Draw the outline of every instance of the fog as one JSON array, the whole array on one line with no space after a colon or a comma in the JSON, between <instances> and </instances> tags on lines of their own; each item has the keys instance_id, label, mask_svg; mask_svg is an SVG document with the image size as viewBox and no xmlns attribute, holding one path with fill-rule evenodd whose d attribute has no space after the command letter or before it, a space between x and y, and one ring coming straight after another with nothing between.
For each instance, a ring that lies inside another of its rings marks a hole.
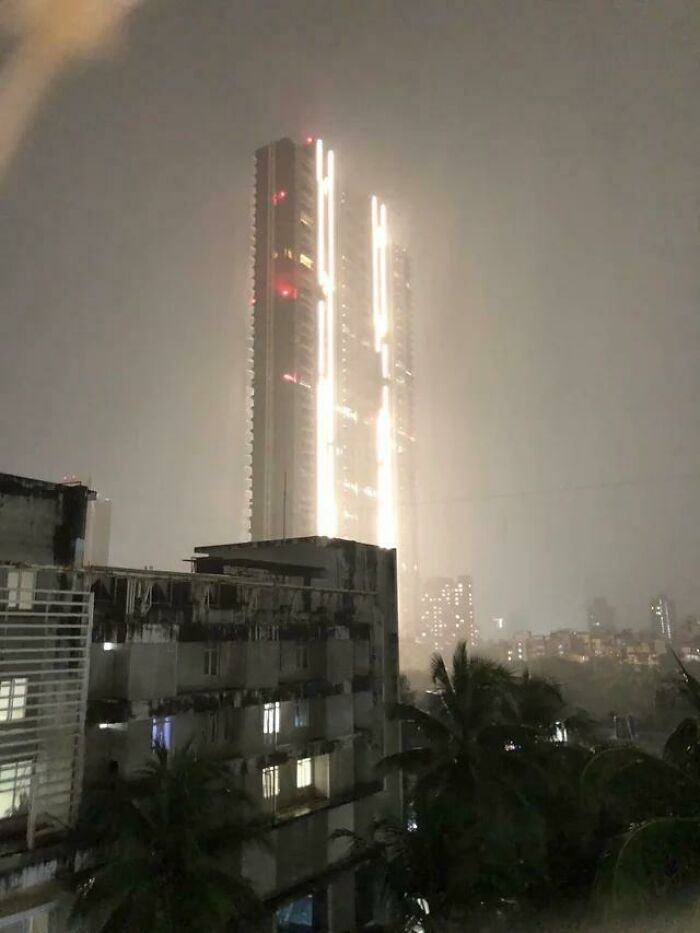
<instances>
[{"instance_id":1,"label":"fog","mask_svg":"<svg viewBox=\"0 0 700 933\"><path fill-rule=\"evenodd\" d=\"M0 469L51 479L76 472L113 500L113 559L118 564L177 568L195 545L242 538L244 528L245 343L249 310L252 152L279 135L320 135L334 144L341 162L389 200L413 257L416 303L420 547L424 574L473 574L478 622L504 615L513 628L584 624L586 601L601 594L616 608L619 624L646 624L648 597L664 589L683 613L700 611L700 240L700 8L694 0L484 0L455 3L438 0L151 0L131 16L129 41L118 54L64 72L44 100L0 188L0 394Z\"/></svg>"}]
</instances>

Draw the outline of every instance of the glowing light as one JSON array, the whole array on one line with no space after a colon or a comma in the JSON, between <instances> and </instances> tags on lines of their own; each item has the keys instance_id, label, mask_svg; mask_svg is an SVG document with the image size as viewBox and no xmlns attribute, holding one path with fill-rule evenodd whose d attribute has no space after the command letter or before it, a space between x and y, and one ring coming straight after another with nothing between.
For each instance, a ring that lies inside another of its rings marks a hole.
<instances>
[{"instance_id":1,"label":"glowing light","mask_svg":"<svg viewBox=\"0 0 700 933\"><path fill-rule=\"evenodd\" d=\"M309 135L305 137L304 143L307 145L312 145L314 142L314 137Z\"/></svg>"},{"instance_id":2,"label":"glowing light","mask_svg":"<svg viewBox=\"0 0 700 933\"><path fill-rule=\"evenodd\" d=\"M293 383L297 383L297 377L295 374L289 373L284 373L282 378L285 381Z\"/></svg>"},{"instance_id":3,"label":"glowing light","mask_svg":"<svg viewBox=\"0 0 700 933\"><path fill-rule=\"evenodd\" d=\"M316 139L317 227L317 255L316 259L317 281L322 295L317 306L318 325L317 433L317 451L316 466L317 484L316 507L316 534L331 537L337 534L337 507L335 491L335 430L336 412L335 389L335 302L336 280L335 209L335 154L330 150L325 154L322 140Z\"/></svg>"},{"instance_id":4,"label":"glowing light","mask_svg":"<svg viewBox=\"0 0 700 933\"><path fill-rule=\"evenodd\" d=\"M377 543L383 547L396 547L396 521L393 404L390 375L389 317L388 264L387 258L389 237L386 205L380 205L376 197L371 199L372 252L372 308L374 332L374 344L382 379L381 399L376 421L377 493Z\"/></svg>"},{"instance_id":5,"label":"glowing light","mask_svg":"<svg viewBox=\"0 0 700 933\"><path fill-rule=\"evenodd\" d=\"M297 290L294 285L286 281L278 281L276 284L276 293L281 297L287 299L297 299Z\"/></svg>"},{"instance_id":6,"label":"glowing light","mask_svg":"<svg viewBox=\"0 0 700 933\"><path fill-rule=\"evenodd\" d=\"M287 194L285 190L280 190L275 192L272 197L272 201L273 205L277 205L286 199Z\"/></svg>"}]
</instances>

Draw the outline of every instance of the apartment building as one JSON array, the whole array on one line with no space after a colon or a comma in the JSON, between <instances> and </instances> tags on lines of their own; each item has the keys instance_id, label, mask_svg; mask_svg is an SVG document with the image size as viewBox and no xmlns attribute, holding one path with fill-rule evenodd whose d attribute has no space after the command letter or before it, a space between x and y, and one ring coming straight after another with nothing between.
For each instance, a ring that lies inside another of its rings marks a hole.
<instances>
[{"instance_id":1,"label":"apartment building","mask_svg":"<svg viewBox=\"0 0 700 933\"><path fill-rule=\"evenodd\" d=\"M374 768L379 759L398 750L398 728L386 718L386 704L395 701L397 685L396 553L368 545L318 537L274 542L197 548L191 573L17 563L0 563L0 931L10 922L12 933L52 933L63 930L67 903L55 881L58 872L69 868L61 843L65 829L74 820L82 788L117 768L127 777L147 761L156 743L174 749L189 743L226 761L270 821L270 849L245 852L241 866L270 907L270 929L337 931L356 929L373 918L372 890L349 855L348 843L329 838L337 828L368 833L374 816L398 811L400 786L394 778L378 782Z\"/></svg>"},{"instance_id":2,"label":"apartment building","mask_svg":"<svg viewBox=\"0 0 700 933\"><path fill-rule=\"evenodd\" d=\"M337 828L368 832L374 815L398 810L398 782L378 782L374 768L380 757L398 750L397 725L386 721L385 704L395 701L397 685L396 573L394 552L345 541L311 538L275 542L196 548L195 574L92 568L74 573L76 584L94 595L94 620L90 675L86 781L100 778L114 762L127 775L146 761L156 741L174 749L191 742L230 762L247 791L272 820L270 851L247 852L242 868L277 912L277 930L296 929L302 915L314 930L346 931L372 919L371 896L358 879L356 867L347 863L347 844L329 839Z\"/></svg>"}]
</instances>

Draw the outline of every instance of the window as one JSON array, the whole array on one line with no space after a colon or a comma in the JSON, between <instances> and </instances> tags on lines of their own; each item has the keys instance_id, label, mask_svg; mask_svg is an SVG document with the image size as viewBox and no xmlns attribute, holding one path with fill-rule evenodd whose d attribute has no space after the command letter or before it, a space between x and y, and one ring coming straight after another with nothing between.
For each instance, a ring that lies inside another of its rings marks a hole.
<instances>
[{"instance_id":1,"label":"window","mask_svg":"<svg viewBox=\"0 0 700 933\"><path fill-rule=\"evenodd\" d=\"M309 724L309 701L306 699L296 700L294 707L294 728L306 728Z\"/></svg>"},{"instance_id":2,"label":"window","mask_svg":"<svg viewBox=\"0 0 700 933\"><path fill-rule=\"evenodd\" d=\"M264 799L275 799L279 794L279 766L271 766L262 769L262 791Z\"/></svg>"},{"instance_id":3,"label":"window","mask_svg":"<svg viewBox=\"0 0 700 933\"><path fill-rule=\"evenodd\" d=\"M309 787L312 783L312 758L305 758L303 759L298 759L296 766L296 785L298 789Z\"/></svg>"},{"instance_id":4,"label":"window","mask_svg":"<svg viewBox=\"0 0 700 933\"><path fill-rule=\"evenodd\" d=\"M0 722L6 722L24 719L25 715L27 687L28 682L26 677L19 677L0 681Z\"/></svg>"},{"instance_id":5,"label":"window","mask_svg":"<svg viewBox=\"0 0 700 933\"><path fill-rule=\"evenodd\" d=\"M151 741L153 749L161 747L169 751L172 747L172 717L163 717L161 718L153 718L151 728Z\"/></svg>"},{"instance_id":6,"label":"window","mask_svg":"<svg viewBox=\"0 0 700 933\"><path fill-rule=\"evenodd\" d=\"M313 262L311 258L304 253L300 253L299 260L301 264L307 268L312 269L313 267Z\"/></svg>"},{"instance_id":7,"label":"window","mask_svg":"<svg viewBox=\"0 0 700 933\"><path fill-rule=\"evenodd\" d=\"M280 727L280 702L265 703L263 710L263 734L266 736L274 737L279 733Z\"/></svg>"},{"instance_id":8,"label":"window","mask_svg":"<svg viewBox=\"0 0 700 933\"><path fill-rule=\"evenodd\" d=\"M220 645L207 645L204 651L204 674L207 676L218 676L220 671L220 664L221 652Z\"/></svg>"},{"instance_id":9,"label":"window","mask_svg":"<svg viewBox=\"0 0 700 933\"><path fill-rule=\"evenodd\" d=\"M35 572L30 570L9 569L7 576L7 605L9 609L31 610L33 607L35 584L36 586Z\"/></svg>"},{"instance_id":10,"label":"window","mask_svg":"<svg viewBox=\"0 0 700 933\"><path fill-rule=\"evenodd\" d=\"M26 810L30 794L32 773L32 760L23 760L0 765L0 818L4 818Z\"/></svg>"},{"instance_id":11,"label":"window","mask_svg":"<svg viewBox=\"0 0 700 933\"><path fill-rule=\"evenodd\" d=\"M304 644L296 644L296 668L303 671L309 667L309 660L308 645Z\"/></svg>"},{"instance_id":12,"label":"window","mask_svg":"<svg viewBox=\"0 0 700 933\"><path fill-rule=\"evenodd\" d=\"M311 931L314 925L314 906L313 895L309 894L278 909L275 916L275 928L278 933L290 933L295 930L299 933L307 929Z\"/></svg>"}]
</instances>

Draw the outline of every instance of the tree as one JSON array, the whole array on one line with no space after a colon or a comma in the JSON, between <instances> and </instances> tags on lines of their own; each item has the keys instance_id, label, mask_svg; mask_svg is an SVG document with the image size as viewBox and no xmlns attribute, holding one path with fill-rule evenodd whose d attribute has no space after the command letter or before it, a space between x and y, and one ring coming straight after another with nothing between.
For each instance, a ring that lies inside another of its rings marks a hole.
<instances>
[{"instance_id":1,"label":"tree","mask_svg":"<svg viewBox=\"0 0 700 933\"><path fill-rule=\"evenodd\" d=\"M667 910L670 903L683 904L684 899L697 899L700 888L700 751L698 718L688 717L681 722L667 741L661 758L628 745L603 750L588 763L582 775L582 789L590 809L597 819L615 830L600 865L596 888L603 909L610 914ZM700 714L700 684L674 654L681 678L681 689L696 711Z\"/></svg>"},{"instance_id":2,"label":"tree","mask_svg":"<svg viewBox=\"0 0 700 933\"><path fill-rule=\"evenodd\" d=\"M76 875L75 917L89 917L94 927L105 933L127 930L148 930L154 933L187 933L223 930L257 914L261 906L249 882L240 875L240 854L244 843L261 843L264 824L252 816L243 794L235 788L230 773L223 766L201 757L188 747L170 754L159 746L153 758L130 781L119 778L88 795L76 837L79 860L88 863Z\"/></svg>"},{"instance_id":3,"label":"tree","mask_svg":"<svg viewBox=\"0 0 700 933\"><path fill-rule=\"evenodd\" d=\"M379 823L372 842L374 856L380 857L393 907L408 929L418 916L436 928L469 921L478 924L479 918L518 909L536 892L544 890L551 876L550 861L561 839L548 825L549 818L561 818L565 787L572 769L579 766L585 750L576 758L553 740L557 724L567 720L567 710L559 689L549 681L526 674L520 678L498 663L469 655L463 642L454 651L450 670L440 655L434 656L430 670L434 687L428 711L402 703L393 708L393 716L414 726L422 742L384 760L382 770L398 768L411 776L409 795L410 819L407 827Z\"/></svg>"}]
</instances>

